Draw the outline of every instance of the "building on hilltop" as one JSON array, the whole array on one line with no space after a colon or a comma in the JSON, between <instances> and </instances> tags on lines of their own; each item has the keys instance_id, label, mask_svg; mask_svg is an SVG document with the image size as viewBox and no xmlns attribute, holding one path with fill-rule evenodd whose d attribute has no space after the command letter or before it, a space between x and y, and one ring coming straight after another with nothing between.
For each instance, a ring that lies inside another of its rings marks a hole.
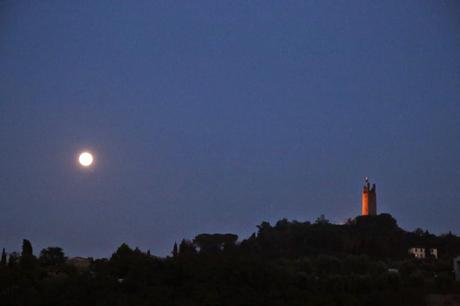
<instances>
[{"instance_id":1,"label":"building on hilltop","mask_svg":"<svg viewBox=\"0 0 460 306\"><path fill-rule=\"evenodd\" d=\"M456 281L460 281L460 256L457 256L457 257L453 259L454 268L455 278Z\"/></svg>"},{"instance_id":2,"label":"building on hilltop","mask_svg":"<svg viewBox=\"0 0 460 306\"><path fill-rule=\"evenodd\" d=\"M438 259L438 252L437 248L414 247L413 247L408 250L409 255L413 256L414 258L421 259L429 258Z\"/></svg>"},{"instance_id":3,"label":"building on hilltop","mask_svg":"<svg viewBox=\"0 0 460 306\"><path fill-rule=\"evenodd\" d=\"M408 252L410 252L408 253L416 258L422 259L426 258L426 253L425 248L419 247L412 247L414 248L410 248Z\"/></svg>"},{"instance_id":4,"label":"building on hilltop","mask_svg":"<svg viewBox=\"0 0 460 306\"><path fill-rule=\"evenodd\" d=\"M72 257L67 260L67 264L68 264L75 267L76 269L81 271L86 270L88 270L91 264L91 259L82 257Z\"/></svg>"},{"instance_id":5,"label":"building on hilltop","mask_svg":"<svg viewBox=\"0 0 460 306\"><path fill-rule=\"evenodd\" d=\"M363 187L362 198L362 214L363 216L372 215L377 215L376 193L376 186L374 183L371 188L368 178L366 176L365 181L365 183Z\"/></svg>"}]
</instances>

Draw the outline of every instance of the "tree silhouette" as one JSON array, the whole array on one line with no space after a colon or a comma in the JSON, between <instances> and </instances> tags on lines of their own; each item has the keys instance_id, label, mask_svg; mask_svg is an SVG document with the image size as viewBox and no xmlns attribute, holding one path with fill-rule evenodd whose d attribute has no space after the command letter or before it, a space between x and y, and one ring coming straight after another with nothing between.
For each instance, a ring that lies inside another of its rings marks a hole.
<instances>
[{"instance_id":1,"label":"tree silhouette","mask_svg":"<svg viewBox=\"0 0 460 306\"><path fill-rule=\"evenodd\" d=\"M180 244L179 247L179 251L178 255L182 257L196 254L197 253L196 249L194 245L191 241L183 239Z\"/></svg>"},{"instance_id":2,"label":"tree silhouette","mask_svg":"<svg viewBox=\"0 0 460 306\"><path fill-rule=\"evenodd\" d=\"M23 240L22 248L22 252L21 256L24 257L28 257L33 256L33 250L32 245L30 241L26 239Z\"/></svg>"},{"instance_id":3,"label":"tree silhouette","mask_svg":"<svg viewBox=\"0 0 460 306\"><path fill-rule=\"evenodd\" d=\"M22 252L20 260L21 265L26 269L32 269L36 262L36 259L33 254L33 250L32 245L30 241L24 238L22 248Z\"/></svg>"},{"instance_id":4,"label":"tree silhouette","mask_svg":"<svg viewBox=\"0 0 460 306\"><path fill-rule=\"evenodd\" d=\"M57 247L49 247L47 248L42 250L40 254L39 260L40 264L44 265L45 266L52 266L64 264L66 260L66 258L62 249L63 248Z\"/></svg>"},{"instance_id":5,"label":"tree silhouette","mask_svg":"<svg viewBox=\"0 0 460 306\"><path fill-rule=\"evenodd\" d=\"M7 262L7 256L5 250L5 248L3 248L1 257L0 264L2 266L6 266Z\"/></svg>"},{"instance_id":6,"label":"tree silhouette","mask_svg":"<svg viewBox=\"0 0 460 306\"><path fill-rule=\"evenodd\" d=\"M128 257L134 252L126 243L123 243L112 256L112 260L115 259L123 258Z\"/></svg>"},{"instance_id":7,"label":"tree silhouette","mask_svg":"<svg viewBox=\"0 0 460 306\"><path fill-rule=\"evenodd\" d=\"M358 217L345 224L316 224L281 219L272 226L267 221L258 226L258 232L239 243L235 234L199 234L193 241L185 240L174 244L172 255L178 258L152 256L137 248L133 249L123 243L109 259L88 260L87 268L78 271L73 264L59 265L65 261L63 249L56 247L46 248L40 252L39 264L30 269L25 268L26 258L36 262L30 242L24 240L22 256L14 252L10 254L8 267L0 267L0 305L7 305L185 305L270 305L277 306L296 305L361 306L365 305L384 306L423 305L427 294L460 294L460 284L455 284L451 270L452 258L460 254L460 238L452 234L441 236L403 231L391 216L383 214L376 216ZM414 245L439 248L439 259L411 259L406 250ZM4 250L1 263L6 261Z\"/></svg>"},{"instance_id":8,"label":"tree silhouette","mask_svg":"<svg viewBox=\"0 0 460 306\"><path fill-rule=\"evenodd\" d=\"M323 225L330 224L330 221L326 218L324 214L322 214L316 219L315 224L319 225Z\"/></svg>"},{"instance_id":9,"label":"tree silhouette","mask_svg":"<svg viewBox=\"0 0 460 306\"><path fill-rule=\"evenodd\" d=\"M18 262L20 257L18 253L17 252L13 252L9 254L8 262L8 266L10 267L14 267Z\"/></svg>"},{"instance_id":10,"label":"tree silhouette","mask_svg":"<svg viewBox=\"0 0 460 306\"><path fill-rule=\"evenodd\" d=\"M175 242L173 247L172 254L175 259L178 255L178 247L176 242Z\"/></svg>"}]
</instances>

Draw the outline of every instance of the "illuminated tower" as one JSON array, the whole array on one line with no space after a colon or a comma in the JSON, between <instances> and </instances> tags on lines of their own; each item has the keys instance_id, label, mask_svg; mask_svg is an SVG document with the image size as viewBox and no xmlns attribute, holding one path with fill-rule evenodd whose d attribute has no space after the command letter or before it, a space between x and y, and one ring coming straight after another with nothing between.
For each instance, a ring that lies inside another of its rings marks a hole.
<instances>
[{"instance_id":1,"label":"illuminated tower","mask_svg":"<svg viewBox=\"0 0 460 306\"><path fill-rule=\"evenodd\" d=\"M370 184L368 179L366 176L364 187L363 185L362 200L362 214L363 216L370 215L376 215L377 213L376 196L376 186L377 185L373 184L371 189Z\"/></svg>"}]
</instances>

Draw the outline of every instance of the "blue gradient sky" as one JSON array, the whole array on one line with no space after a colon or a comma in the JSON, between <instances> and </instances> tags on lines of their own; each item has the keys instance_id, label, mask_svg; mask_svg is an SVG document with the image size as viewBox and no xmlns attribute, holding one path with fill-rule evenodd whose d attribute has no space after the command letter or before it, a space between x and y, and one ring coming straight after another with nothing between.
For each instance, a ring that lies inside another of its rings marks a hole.
<instances>
[{"instance_id":1,"label":"blue gradient sky","mask_svg":"<svg viewBox=\"0 0 460 306\"><path fill-rule=\"evenodd\" d=\"M436 233L460 231L460 2L456 1L315 1L0 1L0 247L18 251L23 238L31 239L37 253L42 247L60 245L70 255L109 256L123 241L162 256L169 252L174 241L203 232L235 232L243 238L256 230L255 226L265 220L273 222L281 218L313 221L320 213L337 223L359 214L362 179L368 175L377 184L379 212L390 212L404 229L425 228ZM76 165L76 154L86 147L96 154L96 166L90 171L83 171Z\"/></svg>"}]
</instances>

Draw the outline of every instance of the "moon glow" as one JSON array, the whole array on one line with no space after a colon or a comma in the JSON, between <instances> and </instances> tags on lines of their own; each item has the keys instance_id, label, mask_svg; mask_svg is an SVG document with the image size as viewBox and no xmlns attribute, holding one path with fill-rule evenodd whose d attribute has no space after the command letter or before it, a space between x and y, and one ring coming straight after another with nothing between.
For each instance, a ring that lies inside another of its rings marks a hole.
<instances>
[{"instance_id":1,"label":"moon glow","mask_svg":"<svg viewBox=\"0 0 460 306\"><path fill-rule=\"evenodd\" d=\"M82 152L79 156L78 160L80 164L84 167L88 167L92 164L94 159L93 158L92 154L88 152Z\"/></svg>"}]
</instances>

